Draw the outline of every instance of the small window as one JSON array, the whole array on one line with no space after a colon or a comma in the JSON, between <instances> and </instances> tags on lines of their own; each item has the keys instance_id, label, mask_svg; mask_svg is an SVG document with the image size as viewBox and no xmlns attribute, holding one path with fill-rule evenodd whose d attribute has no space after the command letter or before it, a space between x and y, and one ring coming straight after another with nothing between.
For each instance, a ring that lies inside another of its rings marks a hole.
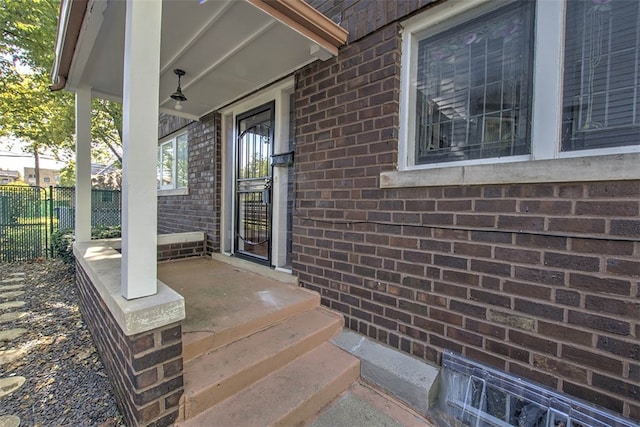
<instances>
[{"instance_id":1,"label":"small window","mask_svg":"<svg viewBox=\"0 0 640 427\"><path fill-rule=\"evenodd\" d=\"M158 156L157 175L158 189L164 190L182 188L188 187L188 134L183 134L161 143L158 148Z\"/></svg>"},{"instance_id":2,"label":"small window","mask_svg":"<svg viewBox=\"0 0 640 427\"><path fill-rule=\"evenodd\" d=\"M423 164L530 154L530 138L533 7L532 2L517 2L435 33L430 29L416 35L417 41L416 76L414 112L415 130L413 137L415 149L415 164Z\"/></svg>"},{"instance_id":3,"label":"small window","mask_svg":"<svg viewBox=\"0 0 640 427\"><path fill-rule=\"evenodd\" d=\"M186 134L177 137L177 157L176 169L177 177L177 187L180 188L188 187L188 139Z\"/></svg>"},{"instance_id":4,"label":"small window","mask_svg":"<svg viewBox=\"0 0 640 427\"><path fill-rule=\"evenodd\" d=\"M640 141L640 30L640 1L571 0L567 2L566 19L564 91L562 142L562 150L567 151L635 145Z\"/></svg>"},{"instance_id":5,"label":"small window","mask_svg":"<svg viewBox=\"0 0 640 427\"><path fill-rule=\"evenodd\" d=\"M51 181L50 177L44 177L43 180L45 183L49 183Z\"/></svg>"}]
</instances>

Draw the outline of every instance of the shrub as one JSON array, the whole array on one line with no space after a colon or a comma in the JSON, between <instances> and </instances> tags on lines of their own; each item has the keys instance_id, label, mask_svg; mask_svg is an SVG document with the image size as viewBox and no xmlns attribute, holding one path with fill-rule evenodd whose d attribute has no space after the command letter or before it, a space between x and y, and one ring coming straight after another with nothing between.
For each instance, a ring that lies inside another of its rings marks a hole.
<instances>
[{"instance_id":1,"label":"shrub","mask_svg":"<svg viewBox=\"0 0 640 427\"><path fill-rule=\"evenodd\" d=\"M74 233L74 229L60 229L53 233L51 238L53 257L62 259L66 264L73 264L75 260L73 253ZM92 228L92 239L99 239L116 238L121 237L121 226L112 226L110 227L104 226Z\"/></svg>"},{"instance_id":2,"label":"shrub","mask_svg":"<svg viewBox=\"0 0 640 427\"><path fill-rule=\"evenodd\" d=\"M92 229L92 239L100 239L117 238L121 237L121 226L99 226L101 227L96 227Z\"/></svg>"},{"instance_id":3,"label":"shrub","mask_svg":"<svg viewBox=\"0 0 640 427\"><path fill-rule=\"evenodd\" d=\"M54 232L51 237L52 252L53 257L62 259L66 264L72 264L74 261L73 251L74 233L74 229L61 229Z\"/></svg>"}]
</instances>

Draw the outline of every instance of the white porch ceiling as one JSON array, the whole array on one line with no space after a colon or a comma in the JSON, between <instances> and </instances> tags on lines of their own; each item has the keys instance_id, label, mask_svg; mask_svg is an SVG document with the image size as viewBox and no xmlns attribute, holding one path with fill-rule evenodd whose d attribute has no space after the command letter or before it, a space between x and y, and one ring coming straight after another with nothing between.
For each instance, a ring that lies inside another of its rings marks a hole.
<instances>
[{"instance_id":1,"label":"white porch ceiling","mask_svg":"<svg viewBox=\"0 0 640 427\"><path fill-rule=\"evenodd\" d=\"M324 59L336 53L337 48L328 45L298 25L292 25L288 16L270 7L285 4L288 0L211 0L201 3L197 0L163 0L159 99L161 111L193 118L198 118L266 85L319 58ZM122 100L126 1L95 0L89 1L68 74L66 88L71 90L84 86L91 86L94 96L117 100ZM177 67L187 72L182 78L182 90L188 100L182 103L182 112L174 110L175 102L170 97L177 87L177 77L173 71ZM301 1L298 6L310 8ZM330 22L322 25L336 25Z\"/></svg>"}]
</instances>

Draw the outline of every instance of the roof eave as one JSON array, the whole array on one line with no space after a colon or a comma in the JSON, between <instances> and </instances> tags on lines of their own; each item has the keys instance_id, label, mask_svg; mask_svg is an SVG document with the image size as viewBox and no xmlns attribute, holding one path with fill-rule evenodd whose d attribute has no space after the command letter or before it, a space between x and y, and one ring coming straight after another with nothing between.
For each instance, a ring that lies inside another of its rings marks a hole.
<instances>
[{"instance_id":1,"label":"roof eave","mask_svg":"<svg viewBox=\"0 0 640 427\"><path fill-rule=\"evenodd\" d=\"M332 55L337 56L339 48L347 43L348 32L311 6L303 0L247 0L252 4L290 27L296 31L312 40Z\"/></svg>"},{"instance_id":2,"label":"roof eave","mask_svg":"<svg viewBox=\"0 0 640 427\"><path fill-rule=\"evenodd\" d=\"M55 51L55 58L51 75L53 83L50 87L51 90L60 90L65 88L74 55L80 32L88 4L88 0L63 0L60 5Z\"/></svg>"}]
</instances>

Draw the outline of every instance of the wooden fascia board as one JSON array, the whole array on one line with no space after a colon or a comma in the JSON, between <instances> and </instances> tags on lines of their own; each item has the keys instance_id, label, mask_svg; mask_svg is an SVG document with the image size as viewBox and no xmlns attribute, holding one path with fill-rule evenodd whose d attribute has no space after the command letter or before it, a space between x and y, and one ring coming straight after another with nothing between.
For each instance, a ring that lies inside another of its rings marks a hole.
<instances>
[{"instance_id":1,"label":"wooden fascia board","mask_svg":"<svg viewBox=\"0 0 640 427\"><path fill-rule=\"evenodd\" d=\"M303 0L247 0L252 4L286 25L298 32L304 35L328 51L333 55L337 55L339 47L345 44L348 36L348 32L312 7Z\"/></svg>"},{"instance_id":2,"label":"wooden fascia board","mask_svg":"<svg viewBox=\"0 0 640 427\"><path fill-rule=\"evenodd\" d=\"M61 2L60 13L58 19L57 39L56 43L62 43L62 46L56 46L56 58L53 67L53 76L54 84L51 90L58 90L64 88L71 66L87 7L88 0L69 0L68 5L69 9L67 17L63 17L65 2ZM61 24L65 25L62 28Z\"/></svg>"}]
</instances>

